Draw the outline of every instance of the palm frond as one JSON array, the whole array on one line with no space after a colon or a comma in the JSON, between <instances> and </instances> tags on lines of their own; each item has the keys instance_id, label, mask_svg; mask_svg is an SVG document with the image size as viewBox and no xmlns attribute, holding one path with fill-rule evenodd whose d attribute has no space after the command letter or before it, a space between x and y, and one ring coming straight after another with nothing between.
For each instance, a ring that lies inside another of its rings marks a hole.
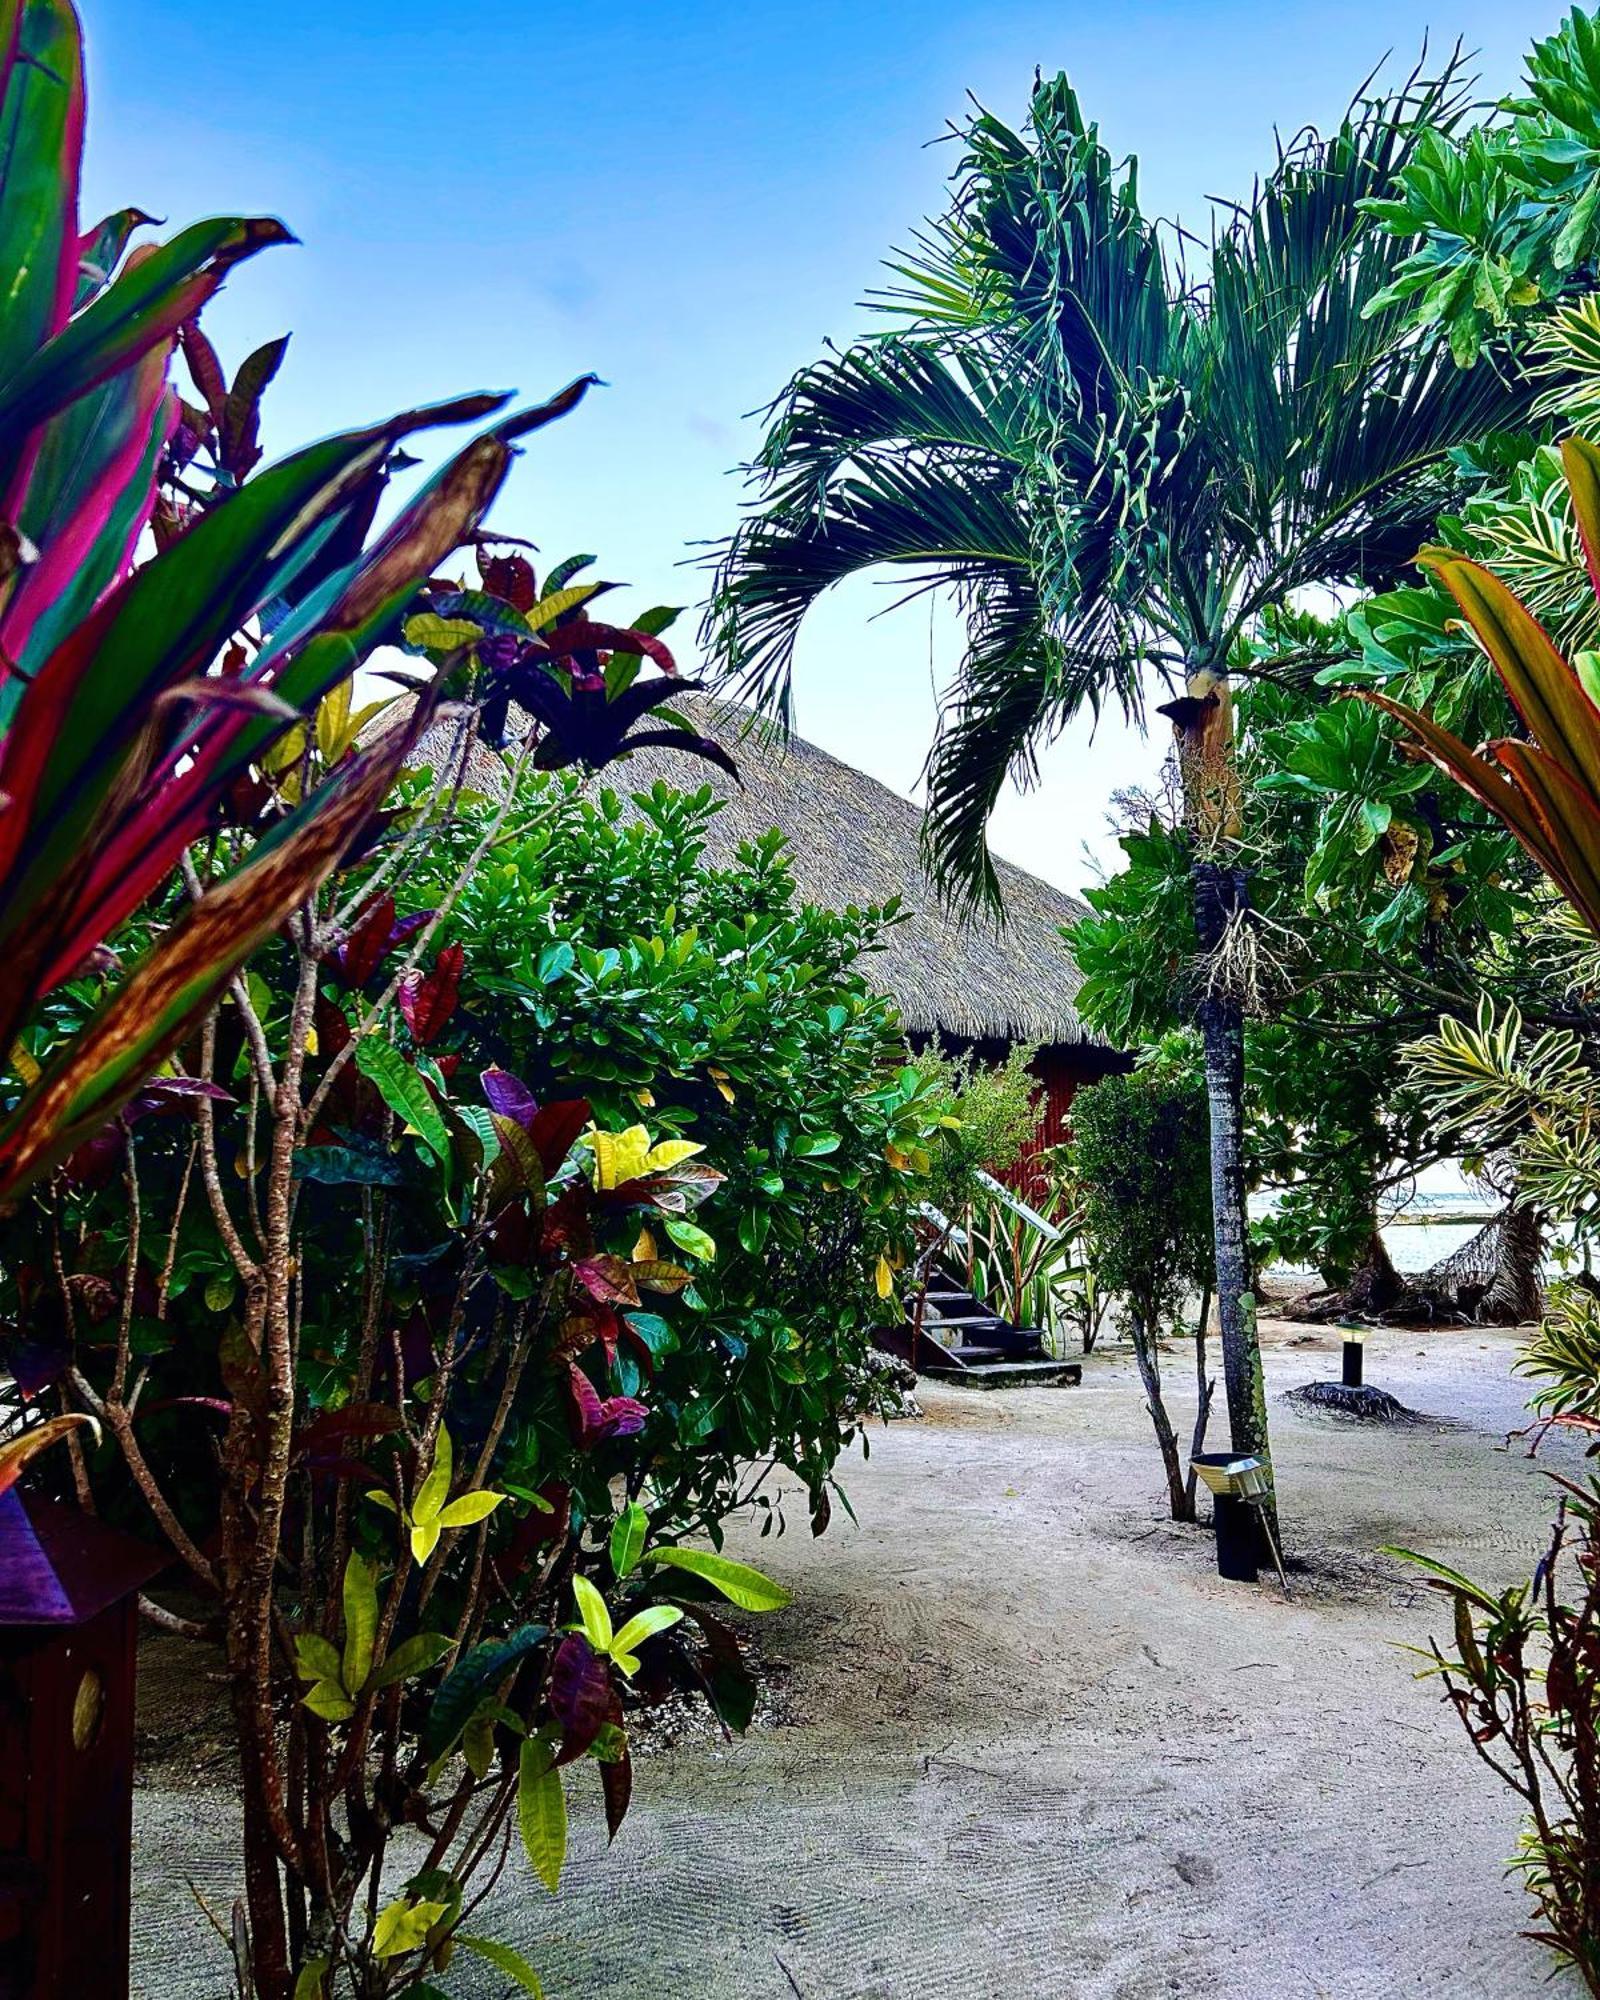
<instances>
[{"instance_id":1,"label":"palm frond","mask_svg":"<svg viewBox=\"0 0 1600 2000\"><path fill-rule=\"evenodd\" d=\"M1022 132L981 109L960 132L963 148L947 214L923 233L912 255L893 267L902 282L877 301L908 316L916 329L984 341L1000 325L1016 362L1028 357L1043 383L1069 399L1083 422L1112 413L1124 385L1170 371L1177 323L1170 279L1158 235L1140 208L1136 161L1116 162L1064 76L1037 81Z\"/></svg>"},{"instance_id":2,"label":"palm frond","mask_svg":"<svg viewBox=\"0 0 1600 2000\"><path fill-rule=\"evenodd\" d=\"M958 907L1001 911L999 884L987 839L988 820L1008 780L1025 788L1037 778L1039 749L1086 706L1097 716L1108 699L1117 701L1127 713L1137 713L1141 700L1139 648L1122 632L1107 599L1062 633L1051 628L1047 607L1026 571L1016 570L978 588L967 601L968 645L956 682L945 692L937 735L924 769L927 796L922 843L928 872L943 896Z\"/></svg>"},{"instance_id":3,"label":"palm frond","mask_svg":"<svg viewBox=\"0 0 1600 2000\"><path fill-rule=\"evenodd\" d=\"M914 589L943 585L974 592L1006 571L1028 567L1031 543L1014 492L1023 459L1016 397L983 375L911 343L880 341L828 358L800 374L780 401L757 471L757 506L719 553L703 633L717 680L786 717L790 667L799 626L812 604L834 583L882 564L911 569Z\"/></svg>"},{"instance_id":4,"label":"palm frond","mask_svg":"<svg viewBox=\"0 0 1600 2000\"><path fill-rule=\"evenodd\" d=\"M1218 464L1249 468L1254 477L1238 479L1237 545L1249 555L1243 617L1306 582L1382 582L1409 562L1438 514L1461 490L1447 452L1468 439L1525 421L1536 399L1532 378L1504 354L1471 371L1456 368L1443 341L1409 332L1403 307L1381 303L1402 258L1403 244L1373 227L1365 205L1391 187L1427 130L1449 129L1463 106L1460 57L1433 79L1414 74L1393 94L1359 98L1332 134L1303 133L1216 241L1202 334L1206 422L1217 438Z\"/></svg>"}]
</instances>

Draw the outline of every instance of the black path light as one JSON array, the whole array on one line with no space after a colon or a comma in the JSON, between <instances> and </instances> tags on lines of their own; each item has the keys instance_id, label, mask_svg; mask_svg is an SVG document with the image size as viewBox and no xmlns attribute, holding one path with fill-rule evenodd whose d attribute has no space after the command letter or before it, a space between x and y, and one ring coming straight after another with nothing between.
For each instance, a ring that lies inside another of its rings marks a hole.
<instances>
[{"instance_id":1,"label":"black path light","mask_svg":"<svg viewBox=\"0 0 1600 2000\"><path fill-rule=\"evenodd\" d=\"M49 1995L72 2000L124 2000L128 1990L135 1660L138 1591L169 1559L89 1515L13 1488L0 1494L0 2000Z\"/></svg>"},{"instance_id":2,"label":"black path light","mask_svg":"<svg viewBox=\"0 0 1600 2000\"><path fill-rule=\"evenodd\" d=\"M1377 1422L1412 1423L1426 1421L1387 1392L1364 1382L1365 1347L1370 1329L1354 1322L1337 1325L1342 1347L1341 1380L1316 1381L1288 1391L1285 1400L1298 1409L1319 1414Z\"/></svg>"},{"instance_id":3,"label":"black path light","mask_svg":"<svg viewBox=\"0 0 1600 2000\"><path fill-rule=\"evenodd\" d=\"M1219 1575L1231 1580L1256 1581L1261 1543L1265 1541L1287 1597L1288 1584L1264 1504L1271 1490L1266 1465L1259 1457L1220 1452L1198 1454L1190 1461L1193 1469L1212 1494Z\"/></svg>"}]
</instances>

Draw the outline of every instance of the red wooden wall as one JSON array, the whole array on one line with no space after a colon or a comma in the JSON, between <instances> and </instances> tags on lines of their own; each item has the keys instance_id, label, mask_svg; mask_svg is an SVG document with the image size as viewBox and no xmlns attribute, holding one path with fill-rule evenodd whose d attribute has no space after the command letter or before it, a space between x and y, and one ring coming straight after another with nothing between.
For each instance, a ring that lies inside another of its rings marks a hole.
<instances>
[{"instance_id":1,"label":"red wooden wall","mask_svg":"<svg viewBox=\"0 0 1600 2000\"><path fill-rule=\"evenodd\" d=\"M1017 1164L1001 1178L1023 1199L1032 1203L1043 1199L1048 1185L1039 1164L1041 1155L1066 1140L1070 1131L1069 1109L1076 1090L1087 1083L1132 1067L1131 1059L1114 1050L1096 1044L1065 1042L1041 1046L1029 1068L1039 1081L1038 1124L1034 1138ZM957 1043L945 1040L941 1045L955 1054L971 1050L981 1061L1000 1064L1012 1045L998 1039Z\"/></svg>"}]
</instances>

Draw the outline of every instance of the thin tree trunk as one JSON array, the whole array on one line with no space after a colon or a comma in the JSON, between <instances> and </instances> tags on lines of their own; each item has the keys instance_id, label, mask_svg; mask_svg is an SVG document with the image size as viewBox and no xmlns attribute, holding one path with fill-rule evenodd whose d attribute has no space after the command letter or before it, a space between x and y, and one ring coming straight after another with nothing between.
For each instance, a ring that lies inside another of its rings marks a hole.
<instances>
[{"instance_id":1,"label":"thin tree trunk","mask_svg":"<svg viewBox=\"0 0 1600 2000\"><path fill-rule=\"evenodd\" d=\"M1149 1412L1161 1452L1168 1485L1171 1515L1174 1520L1192 1520L1195 1516L1194 1499L1180 1459L1176 1434L1164 1402L1161 1384L1156 1330L1143 1309L1135 1305L1129 1313L1129 1329Z\"/></svg>"},{"instance_id":2,"label":"thin tree trunk","mask_svg":"<svg viewBox=\"0 0 1600 2000\"><path fill-rule=\"evenodd\" d=\"M1267 1409L1249 1264L1242 1145L1244 1064L1242 1011L1235 999L1217 994L1202 1002L1200 1015L1211 1138L1211 1169L1216 1277L1220 1337L1232 1449L1237 1454L1259 1457L1271 1472ZM1265 1501L1274 1534L1278 1533L1274 1499ZM1206 887L1197 879L1197 902L1206 898ZM1215 872L1210 864L1199 864L1197 876Z\"/></svg>"},{"instance_id":3,"label":"thin tree trunk","mask_svg":"<svg viewBox=\"0 0 1600 2000\"><path fill-rule=\"evenodd\" d=\"M1264 1385L1249 1264L1242 1143L1244 1099L1243 1008L1237 985L1214 962L1234 919L1248 907L1245 873L1219 860L1239 835L1239 789L1231 698L1226 672L1200 658L1190 663L1185 696L1162 707L1173 723L1178 749L1186 818L1195 849L1192 874L1197 941L1209 975L1198 1009L1210 1119L1216 1292L1232 1451L1262 1459L1270 1484L1262 1507L1275 1540L1279 1540Z\"/></svg>"},{"instance_id":4,"label":"thin tree trunk","mask_svg":"<svg viewBox=\"0 0 1600 2000\"><path fill-rule=\"evenodd\" d=\"M1194 1335L1197 1391L1196 1417L1191 1441L1190 1464L1186 1485L1188 1519L1196 1519L1197 1474L1193 1464L1204 1449L1215 1385L1207 1372L1207 1342L1213 1293L1209 1284L1204 1290Z\"/></svg>"}]
</instances>

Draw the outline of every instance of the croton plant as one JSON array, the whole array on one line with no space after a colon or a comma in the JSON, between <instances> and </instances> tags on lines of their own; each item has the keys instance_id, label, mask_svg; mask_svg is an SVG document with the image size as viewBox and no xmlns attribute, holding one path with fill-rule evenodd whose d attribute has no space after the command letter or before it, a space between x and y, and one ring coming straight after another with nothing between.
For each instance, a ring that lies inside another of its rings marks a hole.
<instances>
[{"instance_id":1,"label":"croton plant","mask_svg":"<svg viewBox=\"0 0 1600 2000\"><path fill-rule=\"evenodd\" d=\"M703 860L710 793L589 797L567 761L589 762L593 739L527 694L530 667L566 695L587 671L603 685L625 646L671 678L658 633L623 626L566 633L547 578L503 651L504 557L485 550L472 588L435 585L404 631L460 688L367 834L108 1125L85 1137L0 1225L7 1362L35 1407L96 1420L59 1462L104 1512L165 1533L184 1574L153 1594L152 1616L226 1647L246 1824L240 1987L270 1995L426 1990L465 1947L538 1989L533 1969L471 1917L513 1836L552 1889L561 1875L569 1787L586 1770L613 1833L628 1805L634 1707L697 1686L729 1728L747 1725L756 1698L741 1639L721 1608L775 1609L784 1592L718 1548L724 1515L752 1498L781 1526L766 1469L791 1466L821 1529L836 1457L883 1398L867 1363L871 1323L889 1312L911 1204L948 1107L902 1056L898 1024L861 969L895 910L839 916L797 906L777 835L718 870ZM253 770L262 821L363 755L342 689ZM94 968L66 981L18 1037L17 1058L44 1069L80 1036L110 975ZM468 789L488 735L511 729L493 798ZM117 934L118 954L144 951L169 914L157 903ZM230 864L226 840L192 859L189 895ZM504 674L519 676L508 716L495 713Z\"/></svg>"}]
</instances>

